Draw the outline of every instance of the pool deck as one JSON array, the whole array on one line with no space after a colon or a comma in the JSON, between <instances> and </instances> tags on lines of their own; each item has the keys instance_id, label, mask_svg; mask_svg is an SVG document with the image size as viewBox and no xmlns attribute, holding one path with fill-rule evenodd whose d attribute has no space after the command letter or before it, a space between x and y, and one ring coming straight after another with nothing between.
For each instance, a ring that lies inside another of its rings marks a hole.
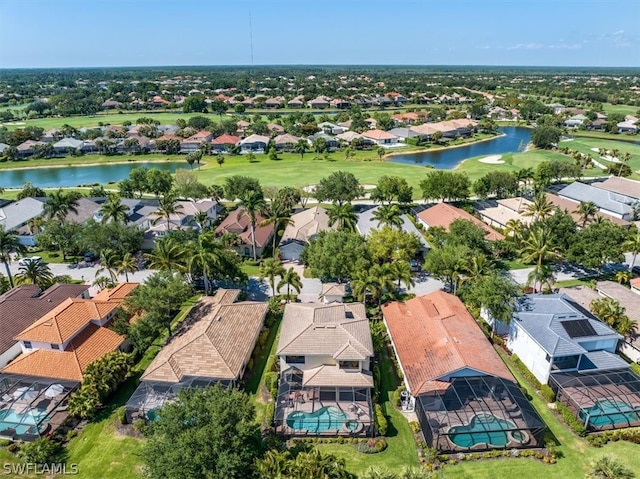
<instances>
[{"instance_id":1,"label":"pool deck","mask_svg":"<svg viewBox=\"0 0 640 479\"><path fill-rule=\"evenodd\" d=\"M316 399L311 399L305 394L293 395L288 400L284 400L281 405L284 416L283 425L279 427L278 432L288 435L309 435L308 431L304 430L296 430L287 426L286 419L291 413L296 411L310 413L317 411L324 407L334 407L343 412L346 416L345 423L350 420L357 420L364 426L355 432L347 429L344 425L338 430L333 429L313 435L324 435L328 436L345 435L360 435L368 430L372 422L371 414L368 403L364 401L347 402L323 401Z\"/></svg>"}]
</instances>

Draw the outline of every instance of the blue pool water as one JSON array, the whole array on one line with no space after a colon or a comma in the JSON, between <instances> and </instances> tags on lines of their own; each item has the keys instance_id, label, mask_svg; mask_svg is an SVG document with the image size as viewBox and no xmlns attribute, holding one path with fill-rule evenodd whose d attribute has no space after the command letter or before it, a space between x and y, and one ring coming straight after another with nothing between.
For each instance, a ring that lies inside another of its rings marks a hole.
<instances>
[{"instance_id":1,"label":"blue pool water","mask_svg":"<svg viewBox=\"0 0 640 479\"><path fill-rule=\"evenodd\" d=\"M340 430L343 426L348 416L339 409L333 406L329 406L310 413L300 411L296 411L289 414L287 418L287 425L291 428L297 431L306 430L311 434L315 434L331 430Z\"/></svg>"},{"instance_id":2,"label":"blue pool water","mask_svg":"<svg viewBox=\"0 0 640 479\"><path fill-rule=\"evenodd\" d=\"M0 432L9 429L14 429L18 435L27 433L32 428L46 418L47 412L46 410L33 408L29 412L17 413L12 409L8 409L0 410Z\"/></svg>"},{"instance_id":3,"label":"blue pool water","mask_svg":"<svg viewBox=\"0 0 640 479\"><path fill-rule=\"evenodd\" d=\"M485 443L492 446L503 447L507 445L510 441L509 430L516 429L516 425L513 422L499 418L490 414L478 414L472 418L468 425L454 426L450 428L448 432L450 440L455 444L463 448L470 448L476 444ZM524 442L523 440L517 442Z\"/></svg>"},{"instance_id":4,"label":"blue pool water","mask_svg":"<svg viewBox=\"0 0 640 479\"><path fill-rule=\"evenodd\" d=\"M592 407L580 410L579 417L584 421L589 415L589 423L596 427L609 426L626 425L640 421L639 413L635 411L630 405L622 401L610 400L602 400L595 403Z\"/></svg>"}]
</instances>

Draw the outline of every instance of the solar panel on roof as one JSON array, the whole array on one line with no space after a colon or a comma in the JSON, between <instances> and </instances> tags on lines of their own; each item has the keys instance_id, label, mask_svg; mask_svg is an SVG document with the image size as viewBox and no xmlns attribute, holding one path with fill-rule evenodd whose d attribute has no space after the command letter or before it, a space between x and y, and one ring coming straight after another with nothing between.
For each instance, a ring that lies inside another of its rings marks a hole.
<instances>
[{"instance_id":1,"label":"solar panel on roof","mask_svg":"<svg viewBox=\"0 0 640 479\"><path fill-rule=\"evenodd\" d=\"M562 321L561 324L571 339L572 338L592 336L597 336L596 331L587 319L581 319L579 320Z\"/></svg>"}]
</instances>

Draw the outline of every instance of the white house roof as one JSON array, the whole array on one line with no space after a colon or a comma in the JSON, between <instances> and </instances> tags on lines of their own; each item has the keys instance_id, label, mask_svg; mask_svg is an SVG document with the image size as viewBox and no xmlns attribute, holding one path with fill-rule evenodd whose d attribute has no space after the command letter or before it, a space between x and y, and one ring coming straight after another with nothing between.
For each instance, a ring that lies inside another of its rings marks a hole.
<instances>
[{"instance_id":1,"label":"white house roof","mask_svg":"<svg viewBox=\"0 0 640 479\"><path fill-rule=\"evenodd\" d=\"M55 148L67 148L78 149L82 147L84 143L82 140L80 140L73 138L64 138L59 141L53 144L54 149Z\"/></svg>"},{"instance_id":2,"label":"white house roof","mask_svg":"<svg viewBox=\"0 0 640 479\"><path fill-rule=\"evenodd\" d=\"M0 209L0 225L3 225L6 231L10 231L19 227L27 223L29 220L42 214L44 205L42 201L29 197L11 203L1 208Z\"/></svg>"},{"instance_id":3,"label":"white house roof","mask_svg":"<svg viewBox=\"0 0 640 479\"><path fill-rule=\"evenodd\" d=\"M328 214L324 208L317 206L295 214L291 216L292 223L286 227L281 240L281 244L294 240L302 243L306 243L313 237L322 231L329 231L334 230L337 226L330 226Z\"/></svg>"},{"instance_id":4,"label":"white house roof","mask_svg":"<svg viewBox=\"0 0 640 479\"><path fill-rule=\"evenodd\" d=\"M255 143L261 142L260 143L268 144L270 139L269 137L261 135L253 134L240 141L240 145Z\"/></svg>"},{"instance_id":5,"label":"white house roof","mask_svg":"<svg viewBox=\"0 0 640 479\"><path fill-rule=\"evenodd\" d=\"M366 210L358 215L358 220L356 224L356 228L361 235L367 237L373 229L381 229L378 223L373 216L376 211L378 210L379 206L374 207ZM429 248L429 244L424 237L410 220L406 214L400 216L402 223L401 229L405 232L414 234L419 238L421 243L425 248Z\"/></svg>"}]
</instances>

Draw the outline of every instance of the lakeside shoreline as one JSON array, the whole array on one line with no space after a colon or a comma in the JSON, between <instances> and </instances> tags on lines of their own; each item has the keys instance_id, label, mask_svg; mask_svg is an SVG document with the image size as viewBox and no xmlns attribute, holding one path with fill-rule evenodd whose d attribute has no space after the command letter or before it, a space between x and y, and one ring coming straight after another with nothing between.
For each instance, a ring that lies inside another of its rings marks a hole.
<instances>
[{"instance_id":1,"label":"lakeside shoreline","mask_svg":"<svg viewBox=\"0 0 640 479\"><path fill-rule=\"evenodd\" d=\"M168 158L163 160L157 159L149 159L117 161L109 161L93 163L65 164L30 166L20 166L8 168L0 168L0 174L4 171L31 170L43 168L63 168L86 167L109 165L123 165L135 163L177 163L181 161L177 160L173 160ZM202 162L200 166L205 166L207 163Z\"/></svg>"}]
</instances>

